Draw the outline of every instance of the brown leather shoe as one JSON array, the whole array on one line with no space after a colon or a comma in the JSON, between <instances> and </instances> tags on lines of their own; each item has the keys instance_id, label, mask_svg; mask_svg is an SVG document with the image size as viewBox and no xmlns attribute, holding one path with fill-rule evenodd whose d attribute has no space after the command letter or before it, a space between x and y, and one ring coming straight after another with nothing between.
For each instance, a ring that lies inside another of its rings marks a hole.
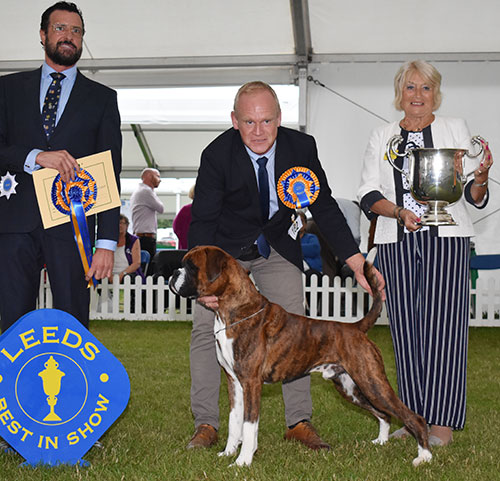
<instances>
[{"instance_id":1,"label":"brown leather shoe","mask_svg":"<svg viewBox=\"0 0 500 481\"><path fill-rule=\"evenodd\" d=\"M207 448L217 443L218 439L218 434L216 429L212 426L208 424L202 424L197 427L190 441L187 446L187 449L198 448Z\"/></svg>"},{"instance_id":2,"label":"brown leather shoe","mask_svg":"<svg viewBox=\"0 0 500 481\"><path fill-rule=\"evenodd\" d=\"M302 443L311 449L315 450L324 449L330 450L330 445L326 443L322 440L318 434L315 429L309 421L301 421L296 425L292 428L287 430L285 437L286 440L296 440Z\"/></svg>"}]
</instances>

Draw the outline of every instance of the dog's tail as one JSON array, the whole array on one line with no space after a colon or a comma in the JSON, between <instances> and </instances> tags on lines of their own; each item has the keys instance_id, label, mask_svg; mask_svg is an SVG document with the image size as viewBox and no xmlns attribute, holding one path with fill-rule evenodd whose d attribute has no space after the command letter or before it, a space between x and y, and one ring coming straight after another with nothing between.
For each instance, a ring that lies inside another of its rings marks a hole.
<instances>
[{"instance_id":1,"label":"dog's tail","mask_svg":"<svg viewBox=\"0 0 500 481\"><path fill-rule=\"evenodd\" d=\"M383 304L382 298L382 294L378 287L378 281L374 270L373 265L377 252L377 248L372 248L368 254L363 268L365 277L371 289L373 297L373 302L371 307L367 314L361 320L356 323L356 327L363 332L367 332L375 323L381 312Z\"/></svg>"}]
</instances>

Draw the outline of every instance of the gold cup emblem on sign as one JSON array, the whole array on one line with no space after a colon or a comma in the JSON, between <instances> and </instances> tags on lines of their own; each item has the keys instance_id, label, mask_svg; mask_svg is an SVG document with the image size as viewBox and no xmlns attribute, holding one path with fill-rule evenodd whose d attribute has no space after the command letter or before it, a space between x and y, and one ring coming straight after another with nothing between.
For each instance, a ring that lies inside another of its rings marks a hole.
<instances>
[{"instance_id":1,"label":"gold cup emblem on sign","mask_svg":"<svg viewBox=\"0 0 500 481\"><path fill-rule=\"evenodd\" d=\"M42 420L47 421L61 421L61 418L55 413L54 409L58 401L57 396L59 394L61 386L61 379L66 374L58 369L59 363L51 355L44 365L45 369L38 374L42 379L44 392L47 396L47 404L49 405L50 411L48 415Z\"/></svg>"}]
</instances>

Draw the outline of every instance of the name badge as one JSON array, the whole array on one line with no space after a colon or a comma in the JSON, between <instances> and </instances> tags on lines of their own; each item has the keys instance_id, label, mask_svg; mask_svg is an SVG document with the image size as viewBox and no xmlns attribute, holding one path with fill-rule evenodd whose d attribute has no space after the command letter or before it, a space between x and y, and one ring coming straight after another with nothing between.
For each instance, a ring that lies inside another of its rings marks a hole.
<instances>
[{"instance_id":1,"label":"name badge","mask_svg":"<svg viewBox=\"0 0 500 481\"><path fill-rule=\"evenodd\" d=\"M297 216L295 220L292 223L288 231L288 235L293 239L296 240L300 230L303 226L302 220L300 216Z\"/></svg>"}]
</instances>

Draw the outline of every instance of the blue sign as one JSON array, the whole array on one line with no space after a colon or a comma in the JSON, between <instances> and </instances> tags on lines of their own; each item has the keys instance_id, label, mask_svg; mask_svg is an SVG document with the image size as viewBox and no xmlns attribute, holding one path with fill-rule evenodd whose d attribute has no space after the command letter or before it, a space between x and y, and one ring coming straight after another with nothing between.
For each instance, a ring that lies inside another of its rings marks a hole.
<instances>
[{"instance_id":1,"label":"blue sign","mask_svg":"<svg viewBox=\"0 0 500 481\"><path fill-rule=\"evenodd\" d=\"M44 464L48 465L85 463L81 458L116 420L127 406L130 394L130 383L126 370L107 348L96 339L84 326L68 313L54 309L42 309L26 314L0 336L0 436L31 465Z\"/></svg>"}]
</instances>

